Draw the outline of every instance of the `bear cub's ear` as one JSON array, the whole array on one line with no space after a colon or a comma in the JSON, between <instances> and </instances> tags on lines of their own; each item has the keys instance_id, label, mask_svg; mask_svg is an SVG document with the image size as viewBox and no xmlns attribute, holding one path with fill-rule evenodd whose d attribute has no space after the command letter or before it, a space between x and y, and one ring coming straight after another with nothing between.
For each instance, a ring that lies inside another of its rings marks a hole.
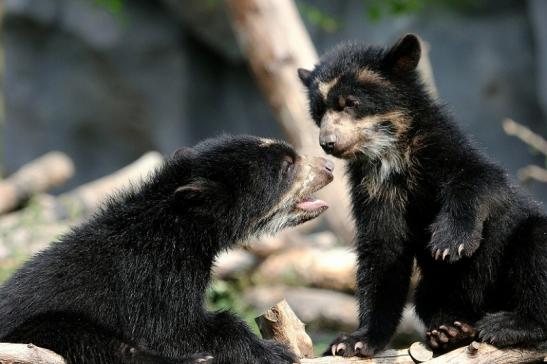
<instances>
[{"instance_id":1,"label":"bear cub's ear","mask_svg":"<svg viewBox=\"0 0 547 364\"><path fill-rule=\"evenodd\" d=\"M421 47L419 38L413 34L407 34L398 41L387 53L384 59L384 61L389 70L397 74L403 74L414 70L417 66L421 56Z\"/></svg>"},{"instance_id":2,"label":"bear cub's ear","mask_svg":"<svg viewBox=\"0 0 547 364\"><path fill-rule=\"evenodd\" d=\"M193 157L195 155L195 151L190 147L181 147L173 152L171 156L172 159L176 159L189 158Z\"/></svg>"},{"instance_id":3,"label":"bear cub's ear","mask_svg":"<svg viewBox=\"0 0 547 364\"><path fill-rule=\"evenodd\" d=\"M304 68L299 68L297 71L300 79L304 86L309 87L311 82L311 73L313 73L309 70L303 69Z\"/></svg>"},{"instance_id":4,"label":"bear cub's ear","mask_svg":"<svg viewBox=\"0 0 547 364\"><path fill-rule=\"evenodd\" d=\"M181 199L188 200L201 200L205 201L212 198L216 195L220 194L222 190L221 184L207 179L199 178L180 186L176 188L175 193L176 197Z\"/></svg>"}]
</instances>

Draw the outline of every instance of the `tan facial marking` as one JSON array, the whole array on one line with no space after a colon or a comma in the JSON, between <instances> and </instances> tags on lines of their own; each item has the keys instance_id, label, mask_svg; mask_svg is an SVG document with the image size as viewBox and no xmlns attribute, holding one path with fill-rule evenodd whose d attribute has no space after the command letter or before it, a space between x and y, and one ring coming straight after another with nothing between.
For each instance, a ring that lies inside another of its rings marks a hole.
<instances>
[{"instance_id":1,"label":"tan facial marking","mask_svg":"<svg viewBox=\"0 0 547 364\"><path fill-rule=\"evenodd\" d=\"M315 174L313 171L311 158L304 156L299 156L294 163L299 165L297 174L295 177L291 187L283 196L279 202L265 215L269 216L285 206L296 196L300 194L300 192L305 190L310 182L315 178Z\"/></svg>"},{"instance_id":2,"label":"tan facial marking","mask_svg":"<svg viewBox=\"0 0 547 364\"><path fill-rule=\"evenodd\" d=\"M357 119L355 119L349 114L345 112L337 112L329 109L325 114L321 122L321 133L329 134L333 133L337 136L338 144L346 147L343 156L349 157L360 152L368 151L373 154L384 153L383 151L388 145L395 144L407 130L410 124L410 119L404 112L395 111L382 114L372 115ZM389 134L375 129L375 125L384 121L391 122L395 130L395 135ZM399 163L394 163L391 165L396 165Z\"/></svg>"},{"instance_id":3,"label":"tan facial marking","mask_svg":"<svg viewBox=\"0 0 547 364\"><path fill-rule=\"evenodd\" d=\"M390 85L389 81L385 79L379 74L367 68L362 68L357 75L357 80L363 82L374 83L386 86L390 86Z\"/></svg>"},{"instance_id":4,"label":"tan facial marking","mask_svg":"<svg viewBox=\"0 0 547 364\"><path fill-rule=\"evenodd\" d=\"M326 100L329 92L336 83L338 82L339 78L340 77L337 77L327 82L319 82L318 87L318 89L324 100Z\"/></svg>"},{"instance_id":5,"label":"tan facial marking","mask_svg":"<svg viewBox=\"0 0 547 364\"><path fill-rule=\"evenodd\" d=\"M259 145L259 147L268 147L276 143L276 141L272 139L264 138L260 138L261 142Z\"/></svg>"}]
</instances>

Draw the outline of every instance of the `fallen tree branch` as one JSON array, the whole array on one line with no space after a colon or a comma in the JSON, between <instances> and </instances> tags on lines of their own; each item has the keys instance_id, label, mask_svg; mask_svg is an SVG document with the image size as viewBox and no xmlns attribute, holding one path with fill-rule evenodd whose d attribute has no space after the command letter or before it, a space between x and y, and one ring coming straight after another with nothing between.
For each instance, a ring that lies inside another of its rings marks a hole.
<instances>
[{"instance_id":1,"label":"fallen tree branch","mask_svg":"<svg viewBox=\"0 0 547 364\"><path fill-rule=\"evenodd\" d=\"M547 169L534 165L530 165L523 168L519 169L517 176L519 180L524 183L528 182L531 180L535 180L543 183L547 183Z\"/></svg>"},{"instance_id":2,"label":"fallen tree branch","mask_svg":"<svg viewBox=\"0 0 547 364\"><path fill-rule=\"evenodd\" d=\"M286 300L282 300L255 319L263 338L272 339L285 344L290 347L299 358L310 358L314 356L312 340L305 331L305 325L302 323L288 304Z\"/></svg>"},{"instance_id":3,"label":"fallen tree branch","mask_svg":"<svg viewBox=\"0 0 547 364\"><path fill-rule=\"evenodd\" d=\"M92 214L101 203L111 194L129 187L133 182L136 185L162 163L163 159L162 155L157 152L148 152L132 163L108 176L103 177L80 186L72 190L55 197L45 194L41 194L37 195L35 201L37 206L32 206L37 212L33 214L40 220L33 221L33 225L40 224L47 224L54 221L64 220L73 215L84 217ZM25 218L26 210L22 210L3 216L0 222L0 230L6 231L9 229L17 226L20 220Z\"/></svg>"},{"instance_id":4,"label":"fallen tree branch","mask_svg":"<svg viewBox=\"0 0 547 364\"><path fill-rule=\"evenodd\" d=\"M60 152L49 152L41 157L32 161L4 180L0 181L0 214L10 211L34 194L47 191L54 187L61 185L74 175L74 166L72 160L67 156Z\"/></svg>"},{"instance_id":5,"label":"fallen tree branch","mask_svg":"<svg viewBox=\"0 0 547 364\"><path fill-rule=\"evenodd\" d=\"M32 344L22 344L0 343L0 364L66 364L66 361L59 355L49 350L38 347Z\"/></svg>"},{"instance_id":6,"label":"fallen tree branch","mask_svg":"<svg viewBox=\"0 0 547 364\"><path fill-rule=\"evenodd\" d=\"M511 119L508 118L504 120L502 125L503 129L507 135L514 136L516 137L534 149L542 154L547 157L547 141L541 136L520 123L518 123Z\"/></svg>"},{"instance_id":7,"label":"fallen tree branch","mask_svg":"<svg viewBox=\"0 0 547 364\"><path fill-rule=\"evenodd\" d=\"M160 166L164 159L160 153L153 151L145 154L132 163L121 169L109 175L80 186L73 190L58 197L58 200L67 206L74 208L87 215L95 211L98 206L103 202L107 196L120 191L132 185L137 185L158 167Z\"/></svg>"}]
</instances>

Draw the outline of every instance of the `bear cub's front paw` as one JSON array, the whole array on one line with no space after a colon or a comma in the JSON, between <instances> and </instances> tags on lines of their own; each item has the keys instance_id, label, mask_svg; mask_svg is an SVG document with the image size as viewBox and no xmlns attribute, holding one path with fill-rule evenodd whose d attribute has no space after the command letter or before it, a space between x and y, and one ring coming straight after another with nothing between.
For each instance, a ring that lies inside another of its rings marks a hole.
<instances>
[{"instance_id":1,"label":"bear cub's front paw","mask_svg":"<svg viewBox=\"0 0 547 364\"><path fill-rule=\"evenodd\" d=\"M364 357L371 357L376 353L382 350L382 347L378 347L371 344L370 343L366 336L365 336L357 332L350 335L346 334L342 334L335 339L328 347L322 356L336 356L351 357L355 356Z\"/></svg>"},{"instance_id":2,"label":"bear cub's front paw","mask_svg":"<svg viewBox=\"0 0 547 364\"><path fill-rule=\"evenodd\" d=\"M432 256L436 260L441 260L453 263L459 260L463 257L471 257L479 247L482 236L482 223L478 223L469 231L458 226L454 226L450 219L441 217L431 226L431 239L428 245Z\"/></svg>"}]
</instances>

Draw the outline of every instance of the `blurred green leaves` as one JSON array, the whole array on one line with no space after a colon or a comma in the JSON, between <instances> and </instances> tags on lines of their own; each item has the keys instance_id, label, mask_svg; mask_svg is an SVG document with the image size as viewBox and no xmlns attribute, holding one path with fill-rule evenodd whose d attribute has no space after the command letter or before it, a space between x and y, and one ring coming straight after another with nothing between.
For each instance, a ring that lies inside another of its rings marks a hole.
<instances>
[{"instance_id":1,"label":"blurred green leaves","mask_svg":"<svg viewBox=\"0 0 547 364\"><path fill-rule=\"evenodd\" d=\"M93 0L96 5L99 6L103 7L110 11L113 14L118 16L121 15L124 9L124 0Z\"/></svg>"},{"instance_id":2,"label":"blurred green leaves","mask_svg":"<svg viewBox=\"0 0 547 364\"><path fill-rule=\"evenodd\" d=\"M397 16L420 11L426 4L429 0L362 0L366 7L366 14L370 20L377 21L386 15L392 15Z\"/></svg>"},{"instance_id":3,"label":"blurred green leaves","mask_svg":"<svg viewBox=\"0 0 547 364\"><path fill-rule=\"evenodd\" d=\"M330 33L334 32L339 29L340 22L316 6L307 3L303 3L299 2L298 7L301 14L312 24L320 28L325 31Z\"/></svg>"}]
</instances>

